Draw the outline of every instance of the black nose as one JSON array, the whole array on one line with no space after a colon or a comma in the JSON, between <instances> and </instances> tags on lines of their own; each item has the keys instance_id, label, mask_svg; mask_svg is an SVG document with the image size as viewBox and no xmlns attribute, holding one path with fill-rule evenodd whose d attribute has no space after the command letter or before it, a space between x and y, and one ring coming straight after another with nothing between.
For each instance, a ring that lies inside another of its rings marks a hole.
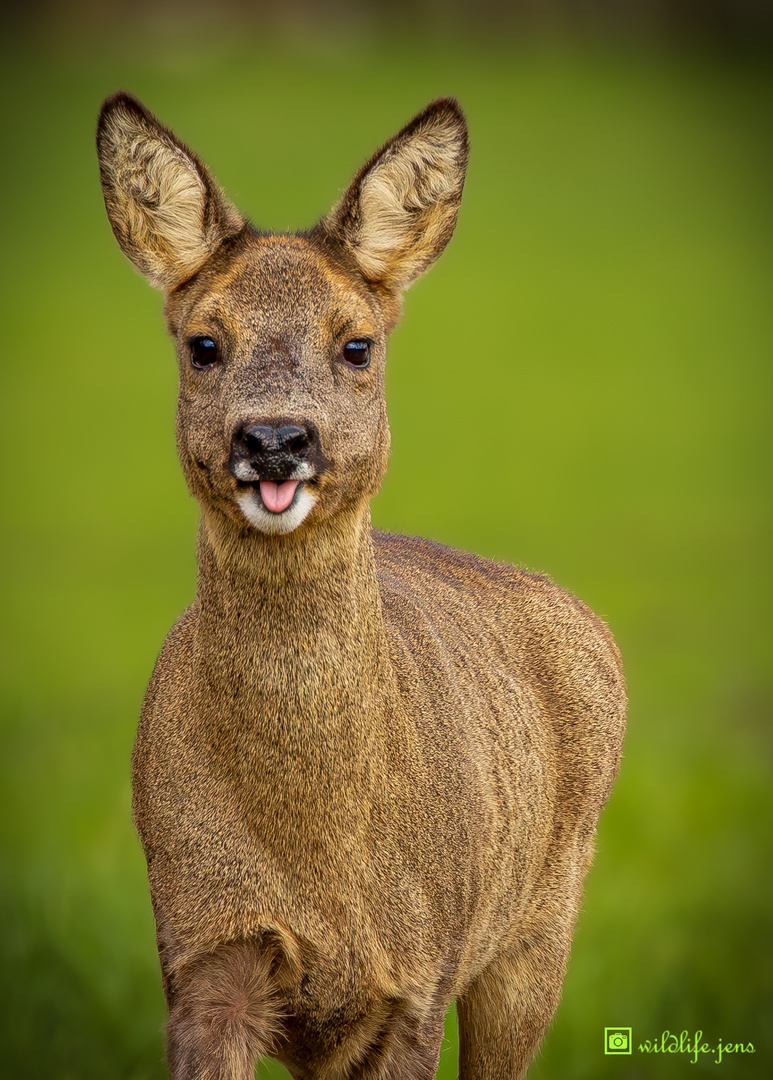
<instances>
[{"instance_id":1,"label":"black nose","mask_svg":"<svg viewBox=\"0 0 773 1080\"><path fill-rule=\"evenodd\" d=\"M282 480L288 478L303 463L314 466L314 472L320 471L324 461L321 453L319 436L316 426L309 421L293 421L286 418L249 420L235 429L232 439L230 469L240 479L249 479L245 472L251 472L261 479Z\"/></svg>"},{"instance_id":2,"label":"black nose","mask_svg":"<svg viewBox=\"0 0 773 1080\"><path fill-rule=\"evenodd\" d=\"M250 425L242 428L239 436L244 446L251 455L286 453L299 457L308 449L312 441L311 433L305 428L292 424L284 424L277 426L263 423Z\"/></svg>"}]
</instances>

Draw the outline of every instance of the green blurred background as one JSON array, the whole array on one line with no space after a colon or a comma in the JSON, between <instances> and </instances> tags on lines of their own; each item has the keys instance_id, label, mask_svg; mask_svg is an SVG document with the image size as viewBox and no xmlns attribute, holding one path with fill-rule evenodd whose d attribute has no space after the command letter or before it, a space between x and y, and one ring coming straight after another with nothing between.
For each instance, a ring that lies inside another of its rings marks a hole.
<instances>
[{"instance_id":1,"label":"green blurred background","mask_svg":"<svg viewBox=\"0 0 773 1080\"><path fill-rule=\"evenodd\" d=\"M161 302L120 255L105 218L92 145L101 98L123 86L139 96L207 161L229 194L258 225L279 230L307 226L329 207L363 159L432 97L454 93L469 114L473 153L458 231L443 260L407 295L405 319L392 339L388 388L394 444L390 472L373 510L376 524L543 570L607 618L625 655L632 702L622 774L602 821L561 1006L529 1077L773 1076L771 908L770 451L773 82L765 5L634 3L565 4L497 6L334 7L321 13L307 4L212 7L72 3L34 6L5 33L3 68L2 422L5 522L2 534L2 964L0 1054L6 1076L60 1080L161 1080L164 1015L143 860L130 821L129 758L143 690L165 632L194 593L196 508L186 493L174 451L175 362L162 328ZM682 1029L756 1047L744 1057L604 1056L603 1028L631 1025L635 1042ZM456 1075L453 1015L440 1075ZM472 438L488 449L475 459L466 451Z\"/></svg>"}]
</instances>

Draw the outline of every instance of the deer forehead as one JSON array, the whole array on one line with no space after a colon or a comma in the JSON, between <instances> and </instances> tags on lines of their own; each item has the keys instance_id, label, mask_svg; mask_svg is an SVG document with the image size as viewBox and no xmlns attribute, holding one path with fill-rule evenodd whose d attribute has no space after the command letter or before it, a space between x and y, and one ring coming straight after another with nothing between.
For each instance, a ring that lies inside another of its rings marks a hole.
<instances>
[{"instance_id":1,"label":"deer forehead","mask_svg":"<svg viewBox=\"0 0 773 1080\"><path fill-rule=\"evenodd\" d=\"M236 251L219 253L192 281L171 295L167 303L167 315L172 332L185 338L198 334L221 333L235 344L245 345L255 338L287 341L319 337L327 340L345 336L382 337L386 329L384 315L377 298L357 275L329 259L308 239L296 236L249 236Z\"/></svg>"}]
</instances>

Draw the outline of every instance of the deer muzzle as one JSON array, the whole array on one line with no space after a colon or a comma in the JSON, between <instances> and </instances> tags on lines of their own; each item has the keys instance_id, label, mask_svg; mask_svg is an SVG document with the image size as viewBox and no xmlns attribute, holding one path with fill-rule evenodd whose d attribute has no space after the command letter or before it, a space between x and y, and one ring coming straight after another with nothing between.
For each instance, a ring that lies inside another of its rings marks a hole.
<instances>
[{"instance_id":1,"label":"deer muzzle","mask_svg":"<svg viewBox=\"0 0 773 1080\"><path fill-rule=\"evenodd\" d=\"M270 515L281 515L296 505L304 483L310 481L322 472L327 463L322 452L318 429L311 421L284 418L262 419L242 422L232 434L229 470L236 479L240 489L239 502L245 512L244 493L251 490L253 505L258 499L261 511Z\"/></svg>"}]
</instances>

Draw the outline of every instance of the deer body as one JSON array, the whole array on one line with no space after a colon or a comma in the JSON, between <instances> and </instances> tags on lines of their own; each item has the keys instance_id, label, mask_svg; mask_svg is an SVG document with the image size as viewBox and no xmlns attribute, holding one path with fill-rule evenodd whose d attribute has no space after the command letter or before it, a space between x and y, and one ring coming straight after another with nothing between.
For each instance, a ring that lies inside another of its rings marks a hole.
<instances>
[{"instance_id":1,"label":"deer body","mask_svg":"<svg viewBox=\"0 0 773 1080\"><path fill-rule=\"evenodd\" d=\"M362 169L337 208L309 234L276 237L258 233L227 203L199 161L132 98L119 94L104 105L98 139L108 213L123 250L166 294L166 317L181 354L178 447L189 484L202 506L197 598L167 638L146 697L134 757L134 817L146 852L169 1017L168 1058L173 1080L249 1080L259 1054L274 1054L299 1078L433 1077L437 1067L445 1010L459 999L462 1076L474 1080L522 1076L556 1007L597 818L617 770L625 706L617 649L601 621L546 579L429 543L372 531L368 507L386 466L389 439L383 395L384 344L399 314L399 292L441 252L453 229L466 162L466 130L456 103L441 100L424 111Z\"/></svg>"}]
</instances>

